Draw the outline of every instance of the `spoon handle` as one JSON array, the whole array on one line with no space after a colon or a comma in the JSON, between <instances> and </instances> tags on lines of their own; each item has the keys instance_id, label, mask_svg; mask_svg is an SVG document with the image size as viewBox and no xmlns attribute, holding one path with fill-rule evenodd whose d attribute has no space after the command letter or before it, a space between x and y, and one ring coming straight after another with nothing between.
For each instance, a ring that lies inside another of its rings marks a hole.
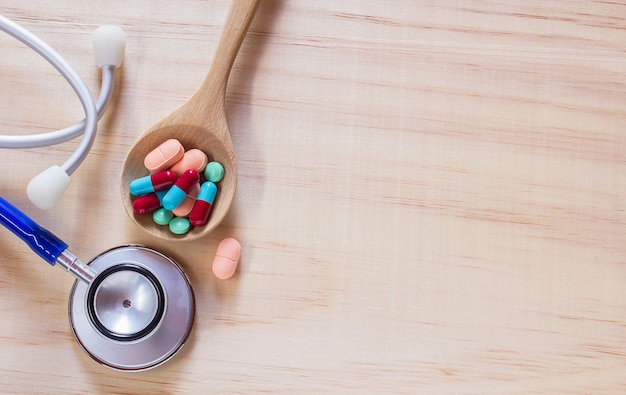
<instances>
[{"instance_id":1,"label":"spoon handle","mask_svg":"<svg viewBox=\"0 0 626 395\"><path fill-rule=\"evenodd\" d=\"M226 90L226 86L232 66L253 18L259 2L259 0L234 0L229 11L216 51L211 67L205 79L195 95L201 98L219 98L223 99Z\"/></svg>"}]
</instances>

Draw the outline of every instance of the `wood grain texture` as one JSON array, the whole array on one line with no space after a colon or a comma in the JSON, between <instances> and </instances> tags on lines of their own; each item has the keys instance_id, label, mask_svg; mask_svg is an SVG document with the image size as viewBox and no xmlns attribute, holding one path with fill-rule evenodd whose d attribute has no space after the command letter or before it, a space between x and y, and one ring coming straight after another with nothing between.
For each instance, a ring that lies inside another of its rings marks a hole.
<instances>
[{"instance_id":1,"label":"wood grain texture","mask_svg":"<svg viewBox=\"0 0 626 395\"><path fill-rule=\"evenodd\" d=\"M73 252L86 259L118 244L144 243L178 259L188 274L196 292L198 312L189 344L170 363L140 375L118 373L94 364L73 340L67 319L67 297L73 280L62 271L46 267L8 232L0 229L0 316L0 393L200 393L587 394L626 393L626 181L626 5L617 2L530 0L522 4L500 1L262 1L232 70L226 94L226 116L239 164L238 189L232 209L220 227L206 239L169 244L142 232L124 215L117 182L126 153L140 133L188 100L207 73L230 1L187 1L183 6L147 1L94 3L63 1L40 4L5 0L0 11L40 35L66 57L95 91L100 81L90 50L91 31L101 23L117 23L128 33L127 56L111 112L102 120L94 148L56 211L40 211L29 205L24 192L28 180L50 164L62 162L77 144L68 143L50 149L2 151L1 194L70 243ZM0 125L3 133L24 134L64 127L82 117L76 98L50 67L11 38L0 35ZM211 275L210 264L219 240L232 235L244 245L239 271L233 279L221 282Z\"/></svg>"}]
</instances>

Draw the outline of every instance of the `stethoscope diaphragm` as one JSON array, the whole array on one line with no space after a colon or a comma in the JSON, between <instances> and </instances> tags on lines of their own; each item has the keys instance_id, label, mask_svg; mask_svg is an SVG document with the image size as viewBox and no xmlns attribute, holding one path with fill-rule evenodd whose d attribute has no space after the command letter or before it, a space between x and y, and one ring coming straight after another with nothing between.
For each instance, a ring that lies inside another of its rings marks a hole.
<instances>
[{"instance_id":1,"label":"stethoscope diaphragm","mask_svg":"<svg viewBox=\"0 0 626 395\"><path fill-rule=\"evenodd\" d=\"M195 308L193 291L187 278L176 262L161 253L142 246L131 245L114 248L102 254L88 264L99 275L89 284L77 279L71 291L69 305L69 317L73 333L81 347L97 362L117 370L134 371L151 369L165 362L175 355L184 345L193 324Z\"/></svg>"}]
</instances>

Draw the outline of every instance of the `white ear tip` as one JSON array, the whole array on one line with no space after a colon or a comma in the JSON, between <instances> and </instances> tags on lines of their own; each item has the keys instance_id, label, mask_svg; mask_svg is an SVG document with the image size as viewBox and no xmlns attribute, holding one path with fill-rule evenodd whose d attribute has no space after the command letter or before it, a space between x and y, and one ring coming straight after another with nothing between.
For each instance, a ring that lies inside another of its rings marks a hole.
<instances>
[{"instance_id":1,"label":"white ear tip","mask_svg":"<svg viewBox=\"0 0 626 395\"><path fill-rule=\"evenodd\" d=\"M124 32L119 26L111 25L103 25L96 29L93 36L93 44L96 61L96 64L100 67L111 65L114 65L117 69L122 65L126 42L126 37Z\"/></svg>"},{"instance_id":2,"label":"white ear tip","mask_svg":"<svg viewBox=\"0 0 626 395\"><path fill-rule=\"evenodd\" d=\"M27 194L32 203L40 209L49 209L55 207L58 202L68 187L70 182L70 177L63 169L55 165L45 170L30 181L27 187Z\"/></svg>"}]
</instances>

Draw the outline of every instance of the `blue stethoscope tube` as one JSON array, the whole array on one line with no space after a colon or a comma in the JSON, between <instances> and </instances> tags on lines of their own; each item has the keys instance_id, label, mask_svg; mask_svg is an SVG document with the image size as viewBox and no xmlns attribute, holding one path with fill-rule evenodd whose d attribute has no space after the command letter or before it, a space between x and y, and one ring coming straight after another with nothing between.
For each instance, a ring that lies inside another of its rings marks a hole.
<instances>
[{"instance_id":1,"label":"blue stethoscope tube","mask_svg":"<svg viewBox=\"0 0 626 395\"><path fill-rule=\"evenodd\" d=\"M0 223L27 244L35 253L52 266L59 265L81 280L89 283L95 278L96 274L92 269L79 260L67 249L68 245L52 233L38 224L24 213L0 196Z\"/></svg>"}]
</instances>

